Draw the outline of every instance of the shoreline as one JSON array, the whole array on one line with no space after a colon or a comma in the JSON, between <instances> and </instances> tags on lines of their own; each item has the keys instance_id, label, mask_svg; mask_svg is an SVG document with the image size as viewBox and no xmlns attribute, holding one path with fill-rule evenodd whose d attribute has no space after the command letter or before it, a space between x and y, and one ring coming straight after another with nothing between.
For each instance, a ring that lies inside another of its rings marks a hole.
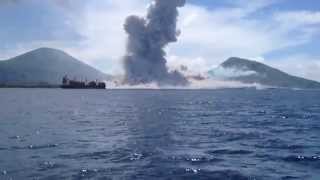
<instances>
[{"instance_id":1,"label":"shoreline","mask_svg":"<svg viewBox=\"0 0 320 180\"><path fill-rule=\"evenodd\" d=\"M59 85L0 85L0 89L6 89L4 88L10 89L19 88L34 89L38 88L47 89L54 89L61 88L61 86Z\"/></svg>"}]
</instances>

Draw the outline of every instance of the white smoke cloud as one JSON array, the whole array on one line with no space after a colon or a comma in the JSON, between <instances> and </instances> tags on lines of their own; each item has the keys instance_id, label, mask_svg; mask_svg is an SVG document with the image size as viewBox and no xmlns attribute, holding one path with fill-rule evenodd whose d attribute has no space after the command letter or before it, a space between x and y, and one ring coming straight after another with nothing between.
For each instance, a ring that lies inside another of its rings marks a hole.
<instances>
[{"instance_id":1,"label":"white smoke cloud","mask_svg":"<svg viewBox=\"0 0 320 180\"><path fill-rule=\"evenodd\" d=\"M226 79L231 78L244 76L248 76L258 74L256 71L248 70L237 69L231 68L225 68L220 66L214 69L209 72L210 74L211 75L217 78Z\"/></svg>"}]
</instances>

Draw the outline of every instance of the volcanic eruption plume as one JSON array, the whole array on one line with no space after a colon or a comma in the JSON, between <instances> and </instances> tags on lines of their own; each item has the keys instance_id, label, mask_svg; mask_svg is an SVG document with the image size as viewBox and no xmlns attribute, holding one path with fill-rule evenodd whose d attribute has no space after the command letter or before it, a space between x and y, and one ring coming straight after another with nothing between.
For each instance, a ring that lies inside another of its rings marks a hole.
<instances>
[{"instance_id":1,"label":"volcanic eruption plume","mask_svg":"<svg viewBox=\"0 0 320 180\"><path fill-rule=\"evenodd\" d=\"M165 57L166 55L164 48L170 43L176 42L180 31L177 31L177 26L178 8L184 6L186 2L185 0L154 0L150 6L149 5L147 16L144 18L133 15L128 17L125 23L124 28L128 35L128 41L126 54L124 58L125 76L125 83L132 85L151 83L154 82L160 85L176 85L183 86L188 84L188 81L180 72L176 71L170 72L166 65L167 61Z\"/></svg>"}]
</instances>

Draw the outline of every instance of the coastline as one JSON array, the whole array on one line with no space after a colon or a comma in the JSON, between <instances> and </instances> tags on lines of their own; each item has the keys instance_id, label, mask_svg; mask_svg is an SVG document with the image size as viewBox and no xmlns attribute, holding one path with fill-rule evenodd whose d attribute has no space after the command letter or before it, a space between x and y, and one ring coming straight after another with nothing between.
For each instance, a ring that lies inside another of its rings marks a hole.
<instances>
[{"instance_id":1,"label":"coastline","mask_svg":"<svg viewBox=\"0 0 320 180\"><path fill-rule=\"evenodd\" d=\"M61 85L0 85L0 89L9 88L9 89L12 88L23 88L34 89L38 88L49 89L54 89L61 88Z\"/></svg>"}]
</instances>

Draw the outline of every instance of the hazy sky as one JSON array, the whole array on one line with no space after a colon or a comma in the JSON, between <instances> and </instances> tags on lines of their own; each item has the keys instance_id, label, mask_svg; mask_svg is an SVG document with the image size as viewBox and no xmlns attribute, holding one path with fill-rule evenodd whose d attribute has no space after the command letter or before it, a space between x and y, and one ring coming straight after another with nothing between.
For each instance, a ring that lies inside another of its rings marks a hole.
<instances>
[{"instance_id":1,"label":"hazy sky","mask_svg":"<svg viewBox=\"0 0 320 180\"><path fill-rule=\"evenodd\" d=\"M217 65L231 56L255 59L276 67L293 74L313 79L320 80L320 0L315 0L187 0L188 4L180 10L179 27L182 33L178 43L170 45L167 49L170 66L187 65L195 71L204 71ZM135 14L144 15L150 0L0 0L0 59L5 59L36 48L45 47L59 48L105 72L112 73L122 73L121 57L124 53L126 35L123 29L123 23L127 15Z\"/></svg>"}]
</instances>

